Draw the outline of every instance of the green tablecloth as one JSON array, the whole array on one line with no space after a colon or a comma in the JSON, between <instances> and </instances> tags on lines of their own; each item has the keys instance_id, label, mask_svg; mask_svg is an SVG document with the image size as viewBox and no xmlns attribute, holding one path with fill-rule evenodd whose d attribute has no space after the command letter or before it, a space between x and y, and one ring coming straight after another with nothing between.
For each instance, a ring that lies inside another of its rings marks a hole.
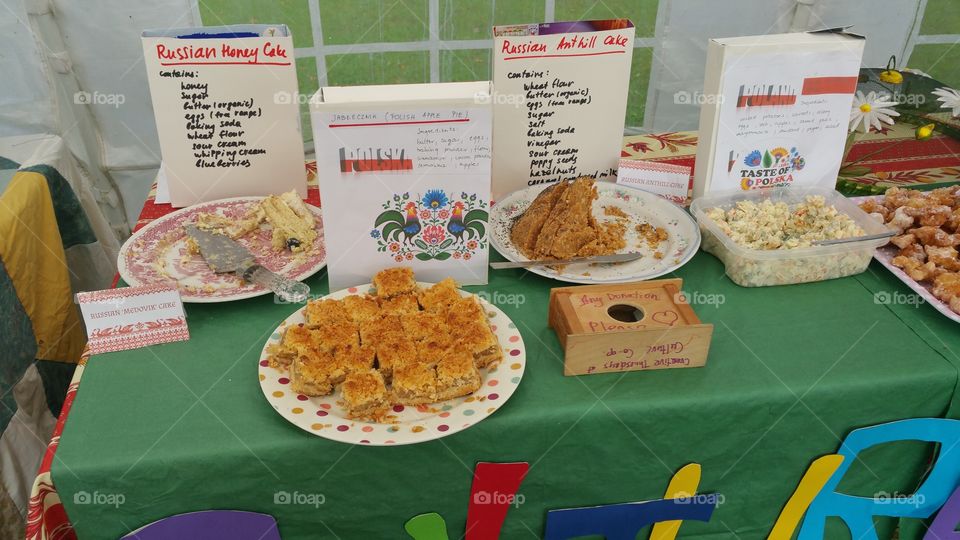
<instances>
[{"instance_id":1,"label":"green tablecloth","mask_svg":"<svg viewBox=\"0 0 960 540\"><path fill-rule=\"evenodd\" d=\"M99 356L90 359L51 470L79 538L112 538L170 514L213 508L261 511L277 517L283 538L403 538L402 524L413 515L436 510L446 518L453 539L463 532L473 468L476 461L529 461L531 469L520 489L525 503L507 514L502 539L541 537L547 509L660 498L673 472L690 461L703 464L702 492L721 492L725 498L709 523L685 522L681 537L763 539L812 459L833 451L852 428L912 417L955 416L960 344L956 325L927 306L888 306L874 303L874 291L911 292L877 263L861 276L804 285L751 289L738 287L724 277L722 263L701 252L678 273L687 292L724 295L722 306L695 306L701 318L716 325L706 368L562 377L560 344L545 322L549 289L563 284L517 270L492 272L489 286L466 289L525 295L523 306L500 306L519 326L528 352L527 372L515 395L493 416L463 432L429 443L399 447L361 447L335 443L302 431L279 416L264 400L257 379L257 360L266 337L296 306L274 304L270 297L223 304L187 306L191 341ZM897 443L868 451L840 485L847 493L909 492L918 484L931 450L920 443ZM323 493L326 502L318 507L274 504L274 492ZM75 493L123 494L123 505L76 504ZM323 276L308 280L314 293L327 291ZM888 537L892 524L884 522L881 533ZM847 532L832 532L827 538L844 538Z\"/></svg>"}]
</instances>

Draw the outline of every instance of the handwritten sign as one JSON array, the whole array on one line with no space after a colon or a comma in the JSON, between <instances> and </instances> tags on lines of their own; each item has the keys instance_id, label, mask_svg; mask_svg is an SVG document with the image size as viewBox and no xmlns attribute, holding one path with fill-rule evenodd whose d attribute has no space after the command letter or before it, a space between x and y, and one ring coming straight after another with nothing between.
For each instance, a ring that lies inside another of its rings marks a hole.
<instances>
[{"instance_id":1,"label":"handwritten sign","mask_svg":"<svg viewBox=\"0 0 960 540\"><path fill-rule=\"evenodd\" d=\"M615 174L621 150L635 29L628 19L601 21L567 22L494 27L494 138L493 195L498 199L513 191L535 185L544 185L585 175L604 178Z\"/></svg>"},{"instance_id":2,"label":"handwritten sign","mask_svg":"<svg viewBox=\"0 0 960 540\"><path fill-rule=\"evenodd\" d=\"M574 375L685 367L697 367L705 365L713 328L711 324L702 324L687 302L680 289L682 279L668 279L648 282L561 288L551 290L549 310L549 324L556 332L565 352L564 375Z\"/></svg>"},{"instance_id":3,"label":"handwritten sign","mask_svg":"<svg viewBox=\"0 0 960 540\"><path fill-rule=\"evenodd\" d=\"M306 182L292 39L286 26L241 25L237 26L143 32L142 43L165 170L165 180L171 204L177 207L228 197L266 195L294 190L306 198Z\"/></svg>"},{"instance_id":4,"label":"handwritten sign","mask_svg":"<svg viewBox=\"0 0 960 540\"><path fill-rule=\"evenodd\" d=\"M691 168L673 164L627 159L621 159L617 173L617 184L635 188L654 193L677 204L682 204L686 202L692 181Z\"/></svg>"},{"instance_id":5,"label":"handwritten sign","mask_svg":"<svg viewBox=\"0 0 960 540\"><path fill-rule=\"evenodd\" d=\"M709 40L704 92L709 98L701 109L699 139L695 171L694 198L713 191L746 190L797 185L834 185L842 157L853 95L856 89L864 43L861 37L843 33L821 32L742 37Z\"/></svg>"},{"instance_id":6,"label":"handwritten sign","mask_svg":"<svg viewBox=\"0 0 960 540\"><path fill-rule=\"evenodd\" d=\"M317 152L317 167L324 210L324 222L331 290L367 283L371 276L384 267L402 265L411 267L423 281L439 281L449 276L464 284L481 284L487 281L488 240L487 223L490 201L491 116L489 82L322 88L311 101L312 121Z\"/></svg>"},{"instance_id":7,"label":"handwritten sign","mask_svg":"<svg viewBox=\"0 0 960 540\"><path fill-rule=\"evenodd\" d=\"M92 354L139 348L162 343L189 340L189 333L179 292L175 287L155 286L130 287L98 291L77 293L77 299L87 330L89 348Z\"/></svg>"}]
</instances>

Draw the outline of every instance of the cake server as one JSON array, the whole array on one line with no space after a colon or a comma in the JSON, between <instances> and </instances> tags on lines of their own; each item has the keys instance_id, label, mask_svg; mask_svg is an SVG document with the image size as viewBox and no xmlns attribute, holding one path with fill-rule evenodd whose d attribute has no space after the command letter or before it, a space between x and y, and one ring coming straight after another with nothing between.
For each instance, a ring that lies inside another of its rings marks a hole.
<instances>
[{"instance_id":1,"label":"cake server","mask_svg":"<svg viewBox=\"0 0 960 540\"><path fill-rule=\"evenodd\" d=\"M638 252L627 253L608 255L589 257L581 257L562 260L545 260L535 261L507 262L493 262L489 265L494 269L523 268L539 266L550 266L580 263L608 263L629 262L643 257L643 254Z\"/></svg>"},{"instance_id":2,"label":"cake server","mask_svg":"<svg viewBox=\"0 0 960 540\"><path fill-rule=\"evenodd\" d=\"M896 232L891 230L887 232L839 239L819 240L810 243L814 246L825 246L873 240L888 238L896 236Z\"/></svg>"},{"instance_id":3,"label":"cake server","mask_svg":"<svg viewBox=\"0 0 960 540\"><path fill-rule=\"evenodd\" d=\"M255 257L242 245L226 236L201 230L193 224L182 225L188 235L196 241L203 257L212 270L217 273L235 273L247 282L256 284L271 290L286 302L303 302L308 297L310 290L306 284L283 277L256 263Z\"/></svg>"}]
</instances>

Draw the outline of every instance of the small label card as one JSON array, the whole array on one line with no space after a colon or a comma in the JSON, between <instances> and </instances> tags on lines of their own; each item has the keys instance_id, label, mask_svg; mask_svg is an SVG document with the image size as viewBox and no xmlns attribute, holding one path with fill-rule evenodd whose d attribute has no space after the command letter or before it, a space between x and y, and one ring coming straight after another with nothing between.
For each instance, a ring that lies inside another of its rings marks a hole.
<instances>
[{"instance_id":1,"label":"small label card","mask_svg":"<svg viewBox=\"0 0 960 540\"><path fill-rule=\"evenodd\" d=\"M189 333L179 292L176 288L155 285L142 287L131 287L80 293L76 295L86 327L90 352L94 354L139 348L162 343L189 340Z\"/></svg>"},{"instance_id":2,"label":"small label card","mask_svg":"<svg viewBox=\"0 0 960 540\"><path fill-rule=\"evenodd\" d=\"M626 186L641 189L658 195L678 204L686 203L691 180L691 168L682 166L664 163L636 160L620 159L617 177L617 183Z\"/></svg>"}]
</instances>

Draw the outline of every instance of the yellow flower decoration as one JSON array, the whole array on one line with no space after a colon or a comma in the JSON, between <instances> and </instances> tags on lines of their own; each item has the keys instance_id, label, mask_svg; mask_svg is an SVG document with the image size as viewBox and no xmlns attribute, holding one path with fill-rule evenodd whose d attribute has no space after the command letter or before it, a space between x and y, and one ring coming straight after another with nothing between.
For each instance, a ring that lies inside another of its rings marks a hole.
<instances>
[{"instance_id":1,"label":"yellow flower decoration","mask_svg":"<svg viewBox=\"0 0 960 540\"><path fill-rule=\"evenodd\" d=\"M899 71L895 70L885 70L880 73L879 77L881 81L892 84L899 84L903 82L903 76Z\"/></svg>"},{"instance_id":2,"label":"yellow flower decoration","mask_svg":"<svg viewBox=\"0 0 960 540\"><path fill-rule=\"evenodd\" d=\"M930 138L933 133L935 128L935 124L931 123L918 127L915 131L915 136L917 140L925 140Z\"/></svg>"}]
</instances>

